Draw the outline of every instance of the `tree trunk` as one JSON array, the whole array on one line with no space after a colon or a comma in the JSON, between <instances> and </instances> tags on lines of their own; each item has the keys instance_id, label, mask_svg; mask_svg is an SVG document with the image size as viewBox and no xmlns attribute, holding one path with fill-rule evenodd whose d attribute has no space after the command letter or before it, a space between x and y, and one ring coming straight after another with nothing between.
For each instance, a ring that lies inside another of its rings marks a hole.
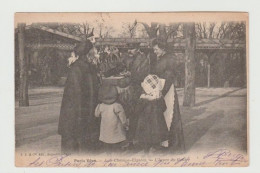
<instances>
[{"instance_id":1,"label":"tree trunk","mask_svg":"<svg viewBox=\"0 0 260 173\"><path fill-rule=\"evenodd\" d=\"M194 106L195 104L195 46L196 42L195 35L195 23L188 23L184 24L184 34L186 42L185 57L185 80L184 95L183 106Z\"/></svg>"},{"instance_id":2,"label":"tree trunk","mask_svg":"<svg viewBox=\"0 0 260 173\"><path fill-rule=\"evenodd\" d=\"M142 23L150 39L156 38L157 37L157 33L158 27L157 28L158 23L152 22L151 24L151 28L148 24L144 23Z\"/></svg>"},{"instance_id":3,"label":"tree trunk","mask_svg":"<svg viewBox=\"0 0 260 173\"><path fill-rule=\"evenodd\" d=\"M22 24L18 24L18 38L19 56L19 66L20 70L19 83L19 106L29 106L28 91L28 74L27 63L25 53L25 34L24 36L25 28L25 24L21 23Z\"/></svg>"},{"instance_id":4,"label":"tree trunk","mask_svg":"<svg viewBox=\"0 0 260 173\"><path fill-rule=\"evenodd\" d=\"M154 22L151 23L150 34L148 34L149 36L149 38L156 38L157 37L157 33L158 27L157 28L158 23Z\"/></svg>"},{"instance_id":5,"label":"tree trunk","mask_svg":"<svg viewBox=\"0 0 260 173\"><path fill-rule=\"evenodd\" d=\"M166 25L164 24L160 24L159 27L159 38L162 42L166 43L167 41L167 40Z\"/></svg>"}]
</instances>

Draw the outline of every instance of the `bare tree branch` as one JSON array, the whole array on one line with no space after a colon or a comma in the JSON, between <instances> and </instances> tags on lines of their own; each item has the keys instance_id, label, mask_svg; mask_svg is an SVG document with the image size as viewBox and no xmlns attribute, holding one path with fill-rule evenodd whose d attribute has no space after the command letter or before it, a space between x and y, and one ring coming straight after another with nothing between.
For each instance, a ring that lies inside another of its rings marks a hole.
<instances>
[{"instance_id":1,"label":"bare tree branch","mask_svg":"<svg viewBox=\"0 0 260 173\"><path fill-rule=\"evenodd\" d=\"M216 23L212 22L214 23L210 23L209 32L209 38L212 39L213 37L213 32L216 25Z\"/></svg>"},{"instance_id":2,"label":"bare tree branch","mask_svg":"<svg viewBox=\"0 0 260 173\"><path fill-rule=\"evenodd\" d=\"M181 24L179 23L175 24L171 24L169 27L169 29L167 33L167 37L166 39L167 41L169 37L177 33L178 30Z\"/></svg>"},{"instance_id":3,"label":"bare tree branch","mask_svg":"<svg viewBox=\"0 0 260 173\"><path fill-rule=\"evenodd\" d=\"M158 25L158 23L153 22L151 23L151 27L147 24L142 22L141 24L143 25L150 39L151 38L155 38L157 36L157 32L159 28Z\"/></svg>"}]
</instances>

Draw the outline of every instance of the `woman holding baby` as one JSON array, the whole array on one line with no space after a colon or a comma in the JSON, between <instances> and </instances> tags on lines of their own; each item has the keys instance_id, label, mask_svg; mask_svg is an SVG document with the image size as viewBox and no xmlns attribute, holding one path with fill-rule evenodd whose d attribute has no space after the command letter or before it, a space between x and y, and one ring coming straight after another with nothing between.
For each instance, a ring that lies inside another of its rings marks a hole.
<instances>
[{"instance_id":1,"label":"woman holding baby","mask_svg":"<svg viewBox=\"0 0 260 173\"><path fill-rule=\"evenodd\" d=\"M183 152L185 149L183 131L181 118L177 93L173 83L174 83L176 64L174 61L174 59L171 54L167 53L166 46L166 44L159 42L156 39L153 43L153 48L154 52L157 56L156 64L154 69L152 73L156 74L159 78L164 79L165 79L165 83L163 88L162 91L162 95L164 98L166 105L167 109L164 111L164 115L169 133L168 141L164 141L163 144L164 146L168 146L170 152Z\"/></svg>"}]
</instances>

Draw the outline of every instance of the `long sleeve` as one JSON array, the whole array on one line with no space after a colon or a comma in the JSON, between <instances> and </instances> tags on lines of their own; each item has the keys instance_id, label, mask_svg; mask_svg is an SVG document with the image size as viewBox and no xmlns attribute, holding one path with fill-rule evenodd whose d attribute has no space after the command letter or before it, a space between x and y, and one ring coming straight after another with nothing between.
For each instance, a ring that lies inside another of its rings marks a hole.
<instances>
[{"instance_id":1,"label":"long sleeve","mask_svg":"<svg viewBox=\"0 0 260 173\"><path fill-rule=\"evenodd\" d=\"M139 99L137 102L136 106L135 107L135 112L138 114L143 111L143 110L145 107L146 102L145 99Z\"/></svg>"},{"instance_id":2,"label":"long sleeve","mask_svg":"<svg viewBox=\"0 0 260 173\"><path fill-rule=\"evenodd\" d=\"M169 90L174 80L175 72L174 74L175 65L173 57L167 54L162 57L161 58L158 62L156 68L156 74L161 78L166 79L164 87L162 91L163 96L165 96Z\"/></svg>"},{"instance_id":3,"label":"long sleeve","mask_svg":"<svg viewBox=\"0 0 260 173\"><path fill-rule=\"evenodd\" d=\"M82 110L81 103L81 89L80 82L81 74L79 69L78 68L74 68L69 72L67 82L66 81L67 86L66 91L63 92L68 96L66 97L72 99L71 102L73 105L73 110L75 111L75 115L78 119L81 115L81 108Z\"/></svg>"},{"instance_id":4,"label":"long sleeve","mask_svg":"<svg viewBox=\"0 0 260 173\"><path fill-rule=\"evenodd\" d=\"M138 53L131 66L130 71L132 75L131 76L132 80L134 83L139 85L143 80L149 73L149 60L144 54Z\"/></svg>"},{"instance_id":5,"label":"long sleeve","mask_svg":"<svg viewBox=\"0 0 260 173\"><path fill-rule=\"evenodd\" d=\"M160 108L163 112L167 109L165 101L163 98L158 99L156 100L157 102L157 106L158 104Z\"/></svg>"},{"instance_id":6,"label":"long sleeve","mask_svg":"<svg viewBox=\"0 0 260 173\"><path fill-rule=\"evenodd\" d=\"M102 105L98 104L95 110L95 117L100 117L101 115L101 111L100 108L101 110L101 106Z\"/></svg>"},{"instance_id":7,"label":"long sleeve","mask_svg":"<svg viewBox=\"0 0 260 173\"><path fill-rule=\"evenodd\" d=\"M67 79L66 84L64 91L63 97L60 114L59 125L59 129L58 127L59 134L74 135L76 137L79 132L79 128L78 130L80 119L82 115L81 92L81 87L80 83L81 75L80 69L76 67L72 67L69 72Z\"/></svg>"},{"instance_id":8,"label":"long sleeve","mask_svg":"<svg viewBox=\"0 0 260 173\"><path fill-rule=\"evenodd\" d=\"M123 108L121 104L116 104L114 108L114 112L119 118L121 122L121 123L125 125L126 123L126 116Z\"/></svg>"},{"instance_id":9,"label":"long sleeve","mask_svg":"<svg viewBox=\"0 0 260 173\"><path fill-rule=\"evenodd\" d=\"M89 100L90 98L89 103L89 113L90 117L92 117L94 112L94 103L95 105L94 100L94 86L93 79L91 74L88 74L87 77L89 92L90 96L89 94Z\"/></svg>"}]
</instances>

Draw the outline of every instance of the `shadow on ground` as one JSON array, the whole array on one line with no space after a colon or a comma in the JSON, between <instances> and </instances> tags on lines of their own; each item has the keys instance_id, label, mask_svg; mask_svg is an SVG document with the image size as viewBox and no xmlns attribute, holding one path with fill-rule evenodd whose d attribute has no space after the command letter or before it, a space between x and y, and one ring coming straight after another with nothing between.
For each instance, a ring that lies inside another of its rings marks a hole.
<instances>
[{"instance_id":1,"label":"shadow on ground","mask_svg":"<svg viewBox=\"0 0 260 173\"><path fill-rule=\"evenodd\" d=\"M215 101L224 97L226 97L235 92L239 90L241 90L241 88L238 88L238 89L231 91L225 93L217 97L215 97L211 99L200 102L195 104L195 106L201 106L209 103Z\"/></svg>"},{"instance_id":2,"label":"shadow on ground","mask_svg":"<svg viewBox=\"0 0 260 173\"><path fill-rule=\"evenodd\" d=\"M205 134L206 134L209 129L218 121L222 118L224 117L224 112L223 110L219 110L214 112L206 112L206 108L184 108L182 111L183 131L184 131L185 149L187 153L195 143Z\"/></svg>"}]
</instances>

